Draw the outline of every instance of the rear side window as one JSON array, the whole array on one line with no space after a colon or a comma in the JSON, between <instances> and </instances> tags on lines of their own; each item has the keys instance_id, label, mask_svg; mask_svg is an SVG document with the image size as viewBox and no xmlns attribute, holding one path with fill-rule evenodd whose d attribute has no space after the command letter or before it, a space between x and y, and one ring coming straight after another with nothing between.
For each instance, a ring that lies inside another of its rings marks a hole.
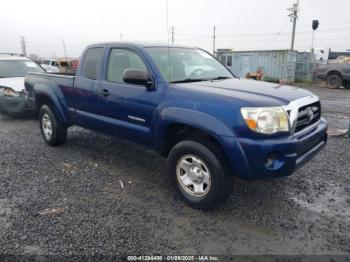
<instances>
[{"instance_id":1,"label":"rear side window","mask_svg":"<svg viewBox=\"0 0 350 262\"><path fill-rule=\"evenodd\" d=\"M108 65L107 80L111 82L119 83L123 83L123 74L125 70L130 69L138 69L142 70L147 71L147 69L144 63L140 57L139 56L139 55L132 51L124 49L112 49L110 56Z\"/></svg>"},{"instance_id":2,"label":"rear side window","mask_svg":"<svg viewBox=\"0 0 350 262\"><path fill-rule=\"evenodd\" d=\"M87 51L85 57L82 72L83 77L85 77L89 79L96 80L97 78L97 73L100 68L101 68L102 61L103 59L104 49L103 47L99 47L97 48L92 48Z\"/></svg>"}]
</instances>

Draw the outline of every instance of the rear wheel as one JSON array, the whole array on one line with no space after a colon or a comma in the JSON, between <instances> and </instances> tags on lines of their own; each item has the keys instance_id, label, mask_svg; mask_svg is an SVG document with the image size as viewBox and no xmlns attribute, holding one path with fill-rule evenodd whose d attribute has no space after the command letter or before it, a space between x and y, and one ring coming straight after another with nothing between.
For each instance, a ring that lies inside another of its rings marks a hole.
<instances>
[{"instance_id":1,"label":"rear wheel","mask_svg":"<svg viewBox=\"0 0 350 262\"><path fill-rule=\"evenodd\" d=\"M171 151L168 158L168 171L170 179L176 190L185 202L192 207L202 209L211 209L217 206L224 201L225 201L232 191L233 185L233 175L229 174L223 159L219 159L222 154L219 154L210 144L189 140L185 140L175 145Z\"/></svg>"},{"instance_id":2,"label":"rear wheel","mask_svg":"<svg viewBox=\"0 0 350 262\"><path fill-rule=\"evenodd\" d=\"M46 143L52 146L57 146L62 144L65 142L67 134L67 127L63 124L58 121L54 114L48 106L45 105L41 107L39 115L40 127L41 132L44 139Z\"/></svg>"},{"instance_id":3,"label":"rear wheel","mask_svg":"<svg viewBox=\"0 0 350 262\"><path fill-rule=\"evenodd\" d=\"M332 74L328 76L326 82L327 80L327 87L331 89L335 89L340 87L341 86L343 81L342 80L341 76L337 74Z\"/></svg>"}]
</instances>

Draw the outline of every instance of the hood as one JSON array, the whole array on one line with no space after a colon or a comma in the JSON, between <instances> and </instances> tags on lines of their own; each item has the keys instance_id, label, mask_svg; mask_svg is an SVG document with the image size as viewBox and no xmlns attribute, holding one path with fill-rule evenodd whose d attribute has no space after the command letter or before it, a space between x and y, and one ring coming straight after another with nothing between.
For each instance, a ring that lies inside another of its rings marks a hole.
<instances>
[{"instance_id":1,"label":"hood","mask_svg":"<svg viewBox=\"0 0 350 262\"><path fill-rule=\"evenodd\" d=\"M25 90L24 81L24 77L15 77L11 78L0 78L0 87L6 87L11 88L15 91L17 92L21 92L24 88Z\"/></svg>"},{"instance_id":2,"label":"hood","mask_svg":"<svg viewBox=\"0 0 350 262\"><path fill-rule=\"evenodd\" d=\"M220 80L218 81L208 81L187 83L175 84L187 89L200 92L212 93L214 95L220 95L237 99L242 100L252 105L256 106L265 104L276 105L287 105L292 101L300 98L312 95L312 93L306 90L297 87L253 80L233 78L235 79Z\"/></svg>"}]
</instances>

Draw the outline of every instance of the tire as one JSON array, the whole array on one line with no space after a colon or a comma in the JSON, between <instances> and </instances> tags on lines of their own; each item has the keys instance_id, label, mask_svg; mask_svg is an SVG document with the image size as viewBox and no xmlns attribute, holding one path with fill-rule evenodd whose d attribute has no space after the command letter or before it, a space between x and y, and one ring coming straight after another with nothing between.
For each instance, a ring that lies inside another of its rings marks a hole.
<instances>
[{"instance_id":1,"label":"tire","mask_svg":"<svg viewBox=\"0 0 350 262\"><path fill-rule=\"evenodd\" d=\"M62 144L66 141L67 133L67 127L63 124L58 121L54 114L51 110L47 105L43 105L40 110L39 113L39 120L41 133L43 138L48 145L53 146L58 146Z\"/></svg>"},{"instance_id":2,"label":"tire","mask_svg":"<svg viewBox=\"0 0 350 262\"><path fill-rule=\"evenodd\" d=\"M172 184L185 203L194 208L208 210L216 207L225 201L232 191L234 182L234 177L231 173L225 160L220 158L223 154L211 143L202 141L186 140L180 142L174 146L169 154L167 164L169 177ZM196 175L198 170L197 166L201 166L200 170L199 181L193 181L193 176L197 179ZM208 174L209 171L210 182L206 184L205 178ZM195 186L205 193L196 193ZM187 172L182 167L182 163L186 164ZM196 183L202 181L202 185ZM180 182L184 180L187 183ZM187 184L192 183L191 186ZM190 165L192 159L192 165Z\"/></svg>"},{"instance_id":3,"label":"tire","mask_svg":"<svg viewBox=\"0 0 350 262\"><path fill-rule=\"evenodd\" d=\"M343 81L341 76L337 74L331 74L327 77L326 82L327 80L327 87L331 89L335 89L339 88L342 84Z\"/></svg>"},{"instance_id":4,"label":"tire","mask_svg":"<svg viewBox=\"0 0 350 262\"><path fill-rule=\"evenodd\" d=\"M345 81L344 79L343 84L343 85L346 89L350 89L350 81Z\"/></svg>"}]
</instances>

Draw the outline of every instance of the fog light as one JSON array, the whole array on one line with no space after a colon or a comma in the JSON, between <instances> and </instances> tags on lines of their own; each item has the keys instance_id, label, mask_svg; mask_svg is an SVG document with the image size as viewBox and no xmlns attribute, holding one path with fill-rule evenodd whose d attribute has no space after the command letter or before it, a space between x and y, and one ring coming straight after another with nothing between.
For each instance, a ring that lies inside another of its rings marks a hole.
<instances>
[{"instance_id":1,"label":"fog light","mask_svg":"<svg viewBox=\"0 0 350 262\"><path fill-rule=\"evenodd\" d=\"M269 154L265 161L265 167L269 169L274 169L276 158L277 158L275 154L274 153L270 153L272 154Z\"/></svg>"}]
</instances>

